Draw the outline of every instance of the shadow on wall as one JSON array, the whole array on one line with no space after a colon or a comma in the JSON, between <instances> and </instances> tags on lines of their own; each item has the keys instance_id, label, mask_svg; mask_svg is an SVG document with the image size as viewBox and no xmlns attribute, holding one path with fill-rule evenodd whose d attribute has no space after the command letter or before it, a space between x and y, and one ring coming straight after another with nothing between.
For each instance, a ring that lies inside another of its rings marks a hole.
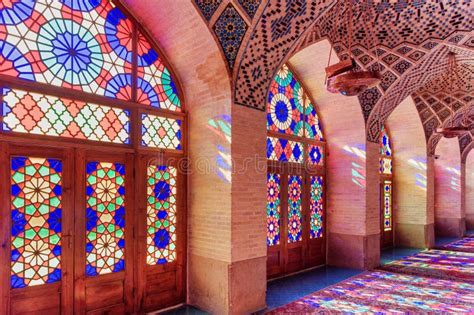
<instances>
[{"instance_id":1,"label":"shadow on wall","mask_svg":"<svg viewBox=\"0 0 474 315\"><path fill-rule=\"evenodd\" d=\"M220 139L220 141L217 145L217 149L218 153L216 157L217 169L217 173L220 179L227 183L231 182L232 174L231 176L232 169L231 154L230 150L231 138L231 117L228 115L218 115L208 121L208 128L216 134Z\"/></svg>"},{"instance_id":2,"label":"shadow on wall","mask_svg":"<svg viewBox=\"0 0 474 315\"><path fill-rule=\"evenodd\" d=\"M356 158L352 163L352 168L351 172L352 178L352 182L358 186L364 188L366 185L366 171L365 166L366 154L365 145L361 144L356 144L352 145L345 145L343 148L348 154Z\"/></svg>"},{"instance_id":3,"label":"shadow on wall","mask_svg":"<svg viewBox=\"0 0 474 315\"><path fill-rule=\"evenodd\" d=\"M427 190L427 175L426 177L427 165L426 158L415 157L417 158L412 158L408 160L408 162L411 166L415 168L415 174L416 186L425 191Z\"/></svg>"}]
</instances>

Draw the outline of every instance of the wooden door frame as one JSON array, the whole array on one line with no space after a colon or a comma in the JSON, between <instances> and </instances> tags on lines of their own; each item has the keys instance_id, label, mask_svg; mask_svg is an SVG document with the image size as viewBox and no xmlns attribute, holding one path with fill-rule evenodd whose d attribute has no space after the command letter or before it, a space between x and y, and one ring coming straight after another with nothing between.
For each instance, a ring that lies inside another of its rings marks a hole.
<instances>
[{"instance_id":1,"label":"wooden door frame","mask_svg":"<svg viewBox=\"0 0 474 315\"><path fill-rule=\"evenodd\" d=\"M73 150L69 148L58 149L57 147L43 146L26 146L21 143L7 142L0 139L0 145L2 149L2 153L0 157L0 168L6 176L0 177L0 187L5 188L0 191L1 204L0 214L4 219L1 224L4 228L1 241L1 258L5 259L1 265L0 280L2 288L2 296L0 296L0 309L6 314L10 314L12 309L11 304L11 297L15 295L22 297L34 296L34 293L48 291L54 292L59 289L60 299L60 310L62 314L72 314L69 307L73 302L73 270L74 236L73 232L74 228L74 193L73 189L74 183L73 172L75 159ZM11 160L12 156L20 156L61 159L62 163L62 203L61 207L62 211L61 220L61 281L56 283L28 287L16 289L12 289L10 281L11 273L11 202L10 198ZM71 212L69 216L64 214L68 211Z\"/></svg>"}]
</instances>

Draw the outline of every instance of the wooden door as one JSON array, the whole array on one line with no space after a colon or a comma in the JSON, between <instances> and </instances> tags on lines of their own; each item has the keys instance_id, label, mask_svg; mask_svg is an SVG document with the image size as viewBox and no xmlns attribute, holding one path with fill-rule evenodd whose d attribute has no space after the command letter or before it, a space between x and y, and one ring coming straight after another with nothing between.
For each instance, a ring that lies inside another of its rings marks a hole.
<instances>
[{"instance_id":1,"label":"wooden door","mask_svg":"<svg viewBox=\"0 0 474 315\"><path fill-rule=\"evenodd\" d=\"M133 228L134 208L133 191L134 187L133 176L133 157L129 154L108 153L97 151L89 151L76 149L76 172L75 176L76 208L75 233L76 237L75 266L75 314L118 314L132 311L133 303Z\"/></svg>"},{"instance_id":2,"label":"wooden door","mask_svg":"<svg viewBox=\"0 0 474 315\"><path fill-rule=\"evenodd\" d=\"M381 212L381 248L388 248L393 247L394 238L393 223L393 205L392 201L393 187L392 178L383 178L380 187L380 192L381 200L380 204Z\"/></svg>"},{"instance_id":3,"label":"wooden door","mask_svg":"<svg viewBox=\"0 0 474 315\"><path fill-rule=\"evenodd\" d=\"M2 230L2 264L0 277L3 297L5 302L1 307L2 314L72 314L71 308L73 297L72 275L73 267L73 223L74 215L73 200L74 196L73 185L73 151L49 147L19 146L1 143L2 150L0 159L1 175L0 194L2 198L1 204Z\"/></svg>"},{"instance_id":4,"label":"wooden door","mask_svg":"<svg viewBox=\"0 0 474 315\"><path fill-rule=\"evenodd\" d=\"M135 222L138 236L136 240L137 256L136 274L138 293L136 302L141 312L145 312L171 306L185 301L186 240L185 189L185 179L180 158L161 154L144 154L139 157L136 163L138 195L137 201L138 209Z\"/></svg>"},{"instance_id":5,"label":"wooden door","mask_svg":"<svg viewBox=\"0 0 474 315\"><path fill-rule=\"evenodd\" d=\"M325 177L317 170L306 169L302 166L269 162L267 177L267 277L273 278L312 267L324 264L326 255L325 220Z\"/></svg>"}]
</instances>

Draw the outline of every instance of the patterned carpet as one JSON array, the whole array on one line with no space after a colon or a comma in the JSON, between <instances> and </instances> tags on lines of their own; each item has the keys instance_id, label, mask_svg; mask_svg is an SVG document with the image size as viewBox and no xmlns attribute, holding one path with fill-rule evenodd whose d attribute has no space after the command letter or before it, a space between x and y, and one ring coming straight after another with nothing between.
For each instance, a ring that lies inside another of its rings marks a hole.
<instances>
[{"instance_id":1,"label":"patterned carpet","mask_svg":"<svg viewBox=\"0 0 474 315\"><path fill-rule=\"evenodd\" d=\"M464 281L474 283L474 253L470 253L455 251L433 250L426 250L414 255L384 265L382 269L387 271L407 274L431 277L453 280Z\"/></svg>"},{"instance_id":2,"label":"patterned carpet","mask_svg":"<svg viewBox=\"0 0 474 315\"><path fill-rule=\"evenodd\" d=\"M470 283L394 273L383 271L370 271L353 277L349 279L307 296L299 300L271 311L267 314L310 314L333 313L384 313L401 314L409 312L418 313L432 312L447 313L474 312L474 286Z\"/></svg>"},{"instance_id":3,"label":"patterned carpet","mask_svg":"<svg viewBox=\"0 0 474 315\"><path fill-rule=\"evenodd\" d=\"M438 247L443 250L458 251L474 253L474 237L467 237L460 240Z\"/></svg>"}]
</instances>

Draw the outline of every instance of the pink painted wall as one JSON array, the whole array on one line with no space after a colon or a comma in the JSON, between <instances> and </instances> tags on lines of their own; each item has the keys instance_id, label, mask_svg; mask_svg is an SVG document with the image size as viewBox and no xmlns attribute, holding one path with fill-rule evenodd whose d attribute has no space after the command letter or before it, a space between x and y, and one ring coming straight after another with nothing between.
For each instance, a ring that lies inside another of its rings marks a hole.
<instances>
[{"instance_id":1,"label":"pink painted wall","mask_svg":"<svg viewBox=\"0 0 474 315\"><path fill-rule=\"evenodd\" d=\"M465 201L466 209L466 223L468 229L473 230L474 228L474 154L472 149L467 158L466 163L466 180L465 184L466 190L466 197Z\"/></svg>"},{"instance_id":2,"label":"pink painted wall","mask_svg":"<svg viewBox=\"0 0 474 315\"><path fill-rule=\"evenodd\" d=\"M435 209L436 235L461 236L464 232L464 227L465 213L461 206L461 159L459 143L457 138L450 139L442 138L436 147L435 174Z\"/></svg>"},{"instance_id":3,"label":"pink painted wall","mask_svg":"<svg viewBox=\"0 0 474 315\"><path fill-rule=\"evenodd\" d=\"M394 186L393 202L395 237L395 243L399 245L422 248L431 246L434 240L433 235L434 214L433 207L433 187L429 186L428 179L429 162L427 158L426 142L423 127L416 108L412 98L408 97L391 113L386 122L392 141L394 156L393 164L394 174L393 178Z\"/></svg>"},{"instance_id":4,"label":"pink painted wall","mask_svg":"<svg viewBox=\"0 0 474 315\"><path fill-rule=\"evenodd\" d=\"M328 145L327 172L327 212L329 238L328 243L328 264L341 265L362 268L378 263L378 245L372 244L378 241L379 225L379 215L374 213L376 205L367 206L367 186L374 192L369 198L378 198L378 186L367 185L367 148L365 130L365 123L357 97L347 97L327 92L324 84L325 76L324 68L326 67L330 44L325 40L305 48L289 59L289 64L297 73L317 105L318 112L322 121L325 135ZM376 163L370 163L369 173L376 174L378 169L378 159ZM333 63L337 62L336 55L333 51ZM378 146L374 144L377 148L370 152L378 152ZM373 155L368 158L374 160Z\"/></svg>"}]
</instances>

